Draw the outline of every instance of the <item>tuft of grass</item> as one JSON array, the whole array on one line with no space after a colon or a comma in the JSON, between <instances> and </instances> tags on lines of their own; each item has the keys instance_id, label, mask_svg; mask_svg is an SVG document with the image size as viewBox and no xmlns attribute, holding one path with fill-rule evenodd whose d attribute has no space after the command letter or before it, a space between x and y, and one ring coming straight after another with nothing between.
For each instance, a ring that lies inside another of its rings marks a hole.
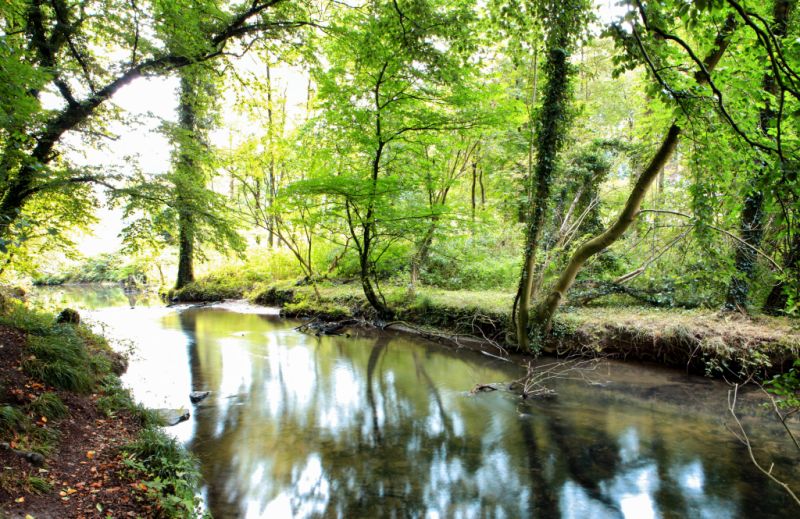
<instances>
[{"instance_id":1,"label":"tuft of grass","mask_svg":"<svg viewBox=\"0 0 800 519\"><path fill-rule=\"evenodd\" d=\"M23 450L37 452L46 457L54 452L58 444L61 435L57 429L50 427L39 427L31 425L25 434L18 439L18 445Z\"/></svg>"},{"instance_id":2,"label":"tuft of grass","mask_svg":"<svg viewBox=\"0 0 800 519\"><path fill-rule=\"evenodd\" d=\"M24 360L22 364L23 370L31 376L47 384L57 388L82 393L88 393L94 386L94 374L92 370L92 362L83 343L79 341L75 334L65 333L59 336L50 335L46 336L33 336L29 338L28 347L29 357Z\"/></svg>"},{"instance_id":3,"label":"tuft of grass","mask_svg":"<svg viewBox=\"0 0 800 519\"><path fill-rule=\"evenodd\" d=\"M28 406L28 411L35 416L43 416L50 420L62 418L68 415L68 410L57 394L50 392L45 392L31 402Z\"/></svg>"},{"instance_id":4,"label":"tuft of grass","mask_svg":"<svg viewBox=\"0 0 800 519\"><path fill-rule=\"evenodd\" d=\"M20 301L7 301L8 305L0 316L0 323L10 327L19 329L24 332L35 335L42 335L50 333L53 327L54 322L54 318L52 314L31 310L24 306Z\"/></svg>"},{"instance_id":5,"label":"tuft of grass","mask_svg":"<svg viewBox=\"0 0 800 519\"><path fill-rule=\"evenodd\" d=\"M30 423L29 419L22 411L15 407L8 405L2 405L0 408L0 433L4 436L26 431Z\"/></svg>"},{"instance_id":6,"label":"tuft of grass","mask_svg":"<svg viewBox=\"0 0 800 519\"><path fill-rule=\"evenodd\" d=\"M130 413L139 420L142 425L147 428L157 427L161 424L161 420L157 413L138 404L133 399L129 390L123 387L119 377L112 375L108 375L101 381L99 391L100 396L97 401L98 409L109 417L113 417L118 413L124 411Z\"/></svg>"},{"instance_id":7,"label":"tuft of grass","mask_svg":"<svg viewBox=\"0 0 800 519\"><path fill-rule=\"evenodd\" d=\"M26 485L33 493L39 494L43 494L49 492L53 489L53 485L46 479L38 476L28 476L27 480Z\"/></svg>"}]
</instances>

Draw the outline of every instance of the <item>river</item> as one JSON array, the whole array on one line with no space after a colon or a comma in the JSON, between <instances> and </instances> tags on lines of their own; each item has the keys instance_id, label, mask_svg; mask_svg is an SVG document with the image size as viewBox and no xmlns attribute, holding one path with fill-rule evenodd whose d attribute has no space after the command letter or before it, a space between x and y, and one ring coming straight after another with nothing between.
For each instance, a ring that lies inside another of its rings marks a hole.
<instances>
[{"instance_id":1,"label":"river","mask_svg":"<svg viewBox=\"0 0 800 519\"><path fill-rule=\"evenodd\" d=\"M151 407L186 408L192 418L170 429L199 458L204 481L203 498L215 518L339 517L344 518L524 518L724 518L798 517L798 510L783 491L754 468L744 447L730 430L726 383L650 366L606 361L547 383L556 393L552 398L523 400L509 391L469 392L478 383L510 382L526 373L522 365L396 333L357 332L350 336L317 337L294 331L299 322L280 318L274 310L238 304L167 308L152 299L125 294L118 287L34 290L33 299L46 307L78 307L118 348L132 352L130 367L123 379L139 401ZM767 409L758 404L757 392L742 393L741 414L758 456L797 488L797 456ZM188 399L191 390L210 390L209 398L193 406Z\"/></svg>"}]
</instances>

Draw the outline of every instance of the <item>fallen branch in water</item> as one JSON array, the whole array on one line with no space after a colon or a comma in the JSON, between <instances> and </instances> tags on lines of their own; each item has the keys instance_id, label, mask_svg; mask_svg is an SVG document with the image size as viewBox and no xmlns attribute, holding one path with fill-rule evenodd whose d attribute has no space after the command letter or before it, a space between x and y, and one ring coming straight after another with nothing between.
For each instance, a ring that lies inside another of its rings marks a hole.
<instances>
[{"instance_id":1,"label":"fallen branch in water","mask_svg":"<svg viewBox=\"0 0 800 519\"><path fill-rule=\"evenodd\" d=\"M327 335L340 335L343 331L344 328L358 324L366 325L366 321L355 319L347 319L339 321L330 322L315 318L294 328L294 330L304 333L312 334L316 336Z\"/></svg>"},{"instance_id":2,"label":"fallen branch in water","mask_svg":"<svg viewBox=\"0 0 800 519\"><path fill-rule=\"evenodd\" d=\"M436 330L429 329L414 325L404 321L393 321L385 324L382 328L385 329L395 325L399 325L427 339L437 341L445 340L454 344L458 347L464 347L462 341L467 340L478 341L489 345L497 349L498 353L494 354L484 350L480 350L482 354L504 361L508 361L508 352L500 343L488 337L481 331L483 337L466 334L450 334Z\"/></svg>"},{"instance_id":3,"label":"fallen branch in water","mask_svg":"<svg viewBox=\"0 0 800 519\"><path fill-rule=\"evenodd\" d=\"M735 436L744 444L746 448L751 461L756 468L784 490L795 502L800 507L800 499L787 483L777 478L773 473L774 464L772 462L767 470L756 460L750 440L735 410L738 394L739 384L734 384L734 388L728 391L728 409L739 431L732 431ZM794 436L790 433L792 440L795 440ZM786 428L785 422L781 420L784 424Z\"/></svg>"},{"instance_id":4,"label":"fallen branch in water","mask_svg":"<svg viewBox=\"0 0 800 519\"><path fill-rule=\"evenodd\" d=\"M502 383L478 384L470 391L471 395L481 392L495 391L504 388L512 392L519 392L520 397L524 399L553 397L557 392L546 384L556 379L563 380L582 380L593 385L594 381L587 378L587 372L596 370L603 358L599 357L588 359L576 357L570 357L564 360L535 366L531 361L526 364L526 374L522 377L507 384Z\"/></svg>"}]
</instances>

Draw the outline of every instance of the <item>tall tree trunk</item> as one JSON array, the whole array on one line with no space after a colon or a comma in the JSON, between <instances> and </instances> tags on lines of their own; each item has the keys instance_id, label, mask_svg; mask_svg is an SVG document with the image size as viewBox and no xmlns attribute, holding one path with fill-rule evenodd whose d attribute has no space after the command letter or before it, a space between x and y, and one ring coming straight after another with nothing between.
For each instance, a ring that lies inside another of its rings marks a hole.
<instances>
[{"instance_id":1,"label":"tall tree trunk","mask_svg":"<svg viewBox=\"0 0 800 519\"><path fill-rule=\"evenodd\" d=\"M365 296L370 304L377 312L379 317L383 319L391 319L394 315L393 311L387 306L382 296L380 296L373 285L372 277L374 273L373 265L371 259L373 241L375 237L376 225L374 211L375 198L377 194L377 184L380 168L380 163L385 143L379 140L372 166L372 190L363 228L361 244L359 252L360 256L360 278ZM378 118L378 133L380 136L380 118Z\"/></svg>"},{"instance_id":2,"label":"tall tree trunk","mask_svg":"<svg viewBox=\"0 0 800 519\"><path fill-rule=\"evenodd\" d=\"M179 289L194 281L194 271L195 219L193 213L191 194L193 185L198 182L203 183L202 176L198 169L194 154L196 147L197 117L195 105L196 97L202 95L187 75L193 73L189 70L184 72L181 78L181 86L178 111L180 132L176 144L179 148L174 177L176 197L175 201L178 211L179 241L178 270L175 288Z\"/></svg>"},{"instance_id":3,"label":"tall tree trunk","mask_svg":"<svg viewBox=\"0 0 800 519\"><path fill-rule=\"evenodd\" d=\"M275 231L274 227L277 223L273 212L274 208L275 182L275 164L274 141L274 127L273 104L271 72L268 54L267 59L266 70L267 106L268 126L267 131L269 152L269 164L267 184L267 191L269 211L267 214L268 241L268 245L271 250L275 245Z\"/></svg>"},{"instance_id":4,"label":"tall tree trunk","mask_svg":"<svg viewBox=\"0 0 800 519\"><path fill-rule=\"evenodd\" d=\"M522 270L516 298L517 345L523 350L529 348L528 331L528 323L533 285L536 256L550 197L550 191L558 153L564 141L564 135L567 131L567 113L570 96L569 88L570 74L567 49L570 45L568 32L562 29L556 38L550 43L551 47L548 51L546 67L548 79L544 95L544 103L537 133L538 154L535 170L535 183L530 192L535 192L534 206L529 218Z\"/></svg>"},{"instance_id":5,"label":"tall tree trunk","mask_svg":"<svg viewBox=\"0 0 800 519\"><path fill-rule=\"evenodd\" d=\"M745 243L736 243L734 264L736 271L730 280L724 308L728 310L746 309L748 305L750 288L756 265L756 255L754 249L759 247L763 236L763 210L764 194L761 186L770 166L768 161L760 159L756 165L757 170L754 180L752 190L745 195L740 224L740 237ZM794 0L776 0L773 9L774 26L771 31L778 39L786 35L788 15ZM776 119L776 113L767 99L767 104L761 110L759 116L759 128L765 138L771 139L770 130ZM779 86L769 70L763 77L763 90L774 97L778 95Z\"/></svg>"},{"instance_id":6,"label":"tall tree trunk","mask_svg":"<svg viewBox=\"0 0 800 519\"><path fill-rule=\"evenodd\" d=\"M536 313L537 324L543 332L547 332L554 314L565 298L577 275L585 262L594 255L605 249L619 239L637 218L640 207L650 187L675 150L681 131L677 123L672 123L662 143L647 167L640 176L630 194L622 211L616 221L602 233L579 247L575 252L547 297L537 306ZM704 61L706 72L711 73L723 55L730 41L730 37L737 25L734 16L729 16L717 37L713 48ZM695 79L702 85L710 79L704 74L698 74Z\"/></svg>"},{"instance_id":7,"label":"tall tree trunk","mask_svg":"<svg viewBox=\"0 0 800 519\"><path fill-rule=\"evenodd\" d=\"M175 288L179 289L184 287L195 280L194 275L193 263L194 253L194 219L191 211L180 211L179 218L179 246L178 269L177 278Z\"/></svg>"},{"instance_id":8,"label":"tall tree trunk","mask_svg":"<svg viewBox=\"0 0 800 519\"><path fill-rule=\"evenodd\" d=\"M378 76L373 90L375 114L375 130L376 148L371 164L371 190L366 213L362 223L361 241L354 240L359 253L360 265L360 278L365 297L381 319L393 319L394 313L386 304L382 296L378 293L373 285L374 268L371 259L373 242L376 237L375 205L381 162L386 143L383 139L382 126L382 108L380 94L380 90L384 80L384 74L389 65L387 61L383 66ZM348 221L353 238L357 237L348 208Z\"/></svg>"}]
</instances>

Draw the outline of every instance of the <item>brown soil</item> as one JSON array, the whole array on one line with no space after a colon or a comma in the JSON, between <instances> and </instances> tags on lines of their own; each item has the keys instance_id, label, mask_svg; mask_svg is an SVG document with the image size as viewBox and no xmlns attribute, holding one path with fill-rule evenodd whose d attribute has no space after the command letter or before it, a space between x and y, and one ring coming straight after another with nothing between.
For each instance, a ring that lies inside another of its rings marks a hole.
<instances>
[{"instance_id":1,"label":"brown soil","mask_svg":"<svg viewBox=\"0 0 800 519\"><path fill-rule=\"evenodd\" d=\"M136 418L125 412L109 419L97 409L98 395L78 395L44 386L23 373L20 364L24 354L25 336L17 330L0 325L0 403L22 406L46 391L57 393L69 410L69 416L58 421L48 422L40 417L33 417L37 427L55 429L60 434L57 446L46 456L42 467L37 467L8 449L0 449L0 517L23 518L29 515L35 518L154 517L154 504L146 497L146 491L133 472L124 465L119 447L135 438L141 427ZM53 487L50 492L38 493L30 486L28 478L34 476L45 480ZM14 448L24 450L26 438L16 436L12 438L0 438Z\"/></svg>"}]
</instances>

